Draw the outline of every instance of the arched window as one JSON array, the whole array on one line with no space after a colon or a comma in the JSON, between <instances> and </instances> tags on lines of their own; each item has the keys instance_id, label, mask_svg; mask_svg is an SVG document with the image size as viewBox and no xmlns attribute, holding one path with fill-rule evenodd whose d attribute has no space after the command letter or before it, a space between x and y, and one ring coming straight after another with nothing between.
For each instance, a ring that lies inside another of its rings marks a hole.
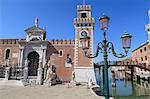
<instances>
[{"instance_id":1,"label":"arched window","mask_svg":"<svg viewBox=\"0 0 150 99\"><path fill-rule=\"evenodd\" d=\"M10 57L10 49L6 49L5 58L5 59L9 59Z\"/></svg>"}]
</instances>

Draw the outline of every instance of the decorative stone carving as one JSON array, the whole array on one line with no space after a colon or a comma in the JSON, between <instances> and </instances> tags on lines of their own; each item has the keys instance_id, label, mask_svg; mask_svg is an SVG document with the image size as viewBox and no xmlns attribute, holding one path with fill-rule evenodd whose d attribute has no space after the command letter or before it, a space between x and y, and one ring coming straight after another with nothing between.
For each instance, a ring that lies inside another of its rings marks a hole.
<instances>
[{"instance_id":1,"label":"decorative stone carving","mask_svg":"<svg viewBox=\"0 0 150 99\"><path fill-rule=\"evenodd\" d=\"M28 67L29 60L27 58L25 61L25 67Z\"/></svg>"},{"instance_id":2,"label":"decorative stone carving","mask_svg":"<svg viewBox=\"0 0 150 99\"><path fill-rule=\"evenodd\" d=\"M46 78L44 82L49 86L57 84L59 81L60 83L60 81L57 76L56 71L56 67L53 65L48 68Z\"/></svg>"},{"instance_id":3,"label":"decorative stone carving","mask_svg":"<svg viewBox=\"0 0 150 99\"><path fill-rule=\"evenodd\" d=\"M38 77L37 78L39 86L40 85L43 83L42 78L43 70L40 66L38 69Z\"/></svg>"},{"instance_id":4,"label":"decorative stone carving","mask_svg":"<svg viewBox=\"0 0 150 99\"><path fill-rule=\"evenodd\" d=\"M43 70L41 65L42 63L41 61L40 64L38 65L40 65L38 69L38 73L37 82L40 86L43 82L43 78L42 80L43 76L42 78L43 74Z\"/></svg>"},{"instance_id":5,"label":"decorative stone carving","mask_svg":"<svg viewBox=\"0 0 150 99\"><path fill-rule=\"evenodd\" d=\"M65 67L68 67L66 68L72 67L72 61L69 54L68 53L66 60Z\"/></svg>"},{"instance_id":6,"label":"decorative stone carving","mask_svg":"<svg viewBox=\"0 0 150 99\"><path fill-rule=\"evenodd\" d=\"M5 70L5 80L8 80L10 76L10 67L6 67Z\"/></svg>"},{"instance_id":7,"label":"decorative stone carving","mask_svg":"<svg viewBox=\"0 0 150 99\"><path fill-rule=\"evenodd\" d=\"M47 60L44 66L44 80L46 78L48 67L48 65Z\"/></svg>"}]
</instances>

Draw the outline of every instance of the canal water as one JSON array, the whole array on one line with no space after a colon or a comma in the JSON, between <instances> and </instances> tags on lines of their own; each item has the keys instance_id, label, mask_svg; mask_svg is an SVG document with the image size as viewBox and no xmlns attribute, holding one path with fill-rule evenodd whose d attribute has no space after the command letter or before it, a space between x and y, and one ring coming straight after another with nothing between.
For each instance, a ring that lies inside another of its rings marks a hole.
<instances>
[{"instance_id":1,"label":"canal water","mask_svg":"<svg viewBox=\"0 0 150 99\"><path fill-rule=\"evenodd\" d=\"M109 92L110 96L114 97L114 99L150 99L150 83L148 86L148 83L144 82L140 83L142 84L137 84L137 82L134 82L121 79L117 80L116 81L116 87L112 87L112 75L109 69ZM100 73L98 69L95 69L96 79L98 85L100 85L101 89L103 88L102 77L102 70ZM149 85L149 89L148 87Z\"/></svg>"}]
</instances>

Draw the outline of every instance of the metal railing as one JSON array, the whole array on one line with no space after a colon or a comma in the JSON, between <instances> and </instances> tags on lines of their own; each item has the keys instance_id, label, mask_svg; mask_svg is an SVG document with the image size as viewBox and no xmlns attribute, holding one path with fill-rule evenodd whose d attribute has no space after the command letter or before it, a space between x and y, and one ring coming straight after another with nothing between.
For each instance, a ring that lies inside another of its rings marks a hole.
<instances>
[{"instance_id":1,"label":"metal railing","mask_svg":"<svg viewBox=\"0 0 150 99\"><path fill-rule=\"evenodd\" d=\"M19 80L23 78L23 67L11 67L10 72L10 79Z\"/></svg>"}]
</instances>

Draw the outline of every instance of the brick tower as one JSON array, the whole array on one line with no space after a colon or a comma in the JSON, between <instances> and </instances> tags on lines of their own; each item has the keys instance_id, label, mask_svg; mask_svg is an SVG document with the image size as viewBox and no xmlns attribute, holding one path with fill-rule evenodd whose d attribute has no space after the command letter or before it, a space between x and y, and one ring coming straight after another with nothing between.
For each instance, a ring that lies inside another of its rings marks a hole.
<instances>
[{"instance_id":1,"label":"brick tower","mask_svg":"<svg viewBox=\"0 0 150 99\"><path fill-rule=\"evenodd\" d=\"M85 4L81 5L78 5L77 8L77 18L74 19L75 36L75 50L74 57L75 55L74 60L75 58L74 63L75 79L78 82L88 82L90 78L94 82L96 81L95 78L94 68L93 63L93 59L90 59L85 56L83 51L82 48L83 45L80 39L81 38L83 34L85 34L89 37L89 41L86 46L89 53L90 54L94 53L93 52L93 36L94 22L94 18L92 18L91 10L91 6L90 5L86 5Z\"/></svg>"},{"instance_id":2,"label":"brick tower","mask_svg":"<svg viewBox=\"0 0 150 99\"><path fill-rule=\"evenodd\" d=\"M149 45L150 47L150 9L148 12L149 19L149 23L145 26L146 31L148 32L148 37Z\"/></svg>"}]
</instances>

